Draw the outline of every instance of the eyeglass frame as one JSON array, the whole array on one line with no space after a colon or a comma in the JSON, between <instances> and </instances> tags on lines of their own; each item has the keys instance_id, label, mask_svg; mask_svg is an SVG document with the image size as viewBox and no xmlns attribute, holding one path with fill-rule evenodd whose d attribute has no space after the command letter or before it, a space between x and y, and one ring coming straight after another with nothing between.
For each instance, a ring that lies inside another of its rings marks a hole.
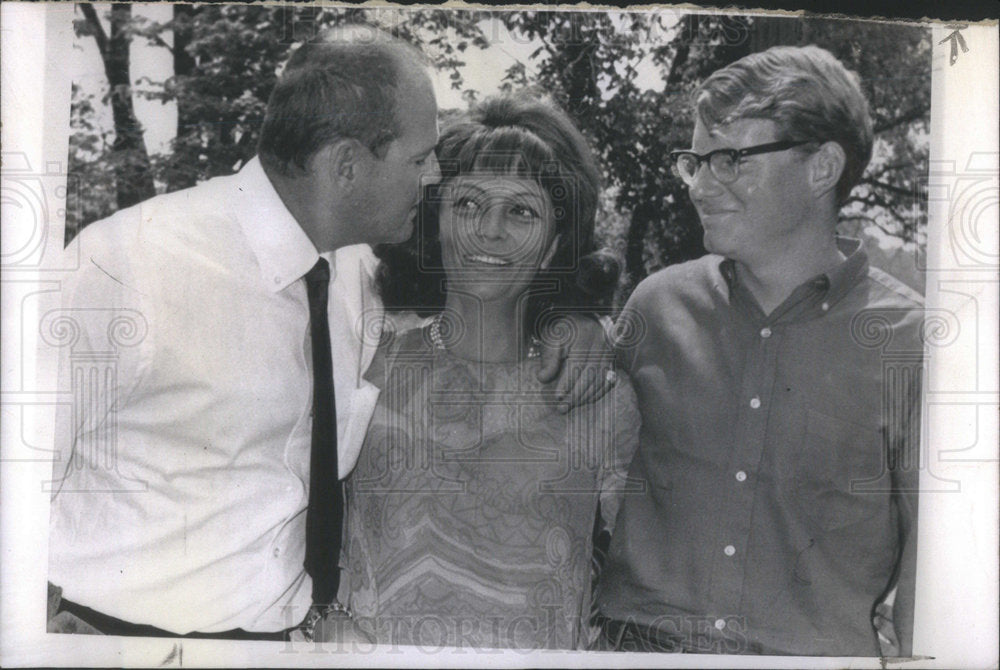
<instances>
[{"instance_id":1,"label":"eyeglass frame","mask_svg":"<svg viewBox=\"0 0 1000 670\"><path fill-rule=\"evenodd\" d=\"M782 151L807 144L817 142L817 140L782 140L739 149L727 148L716 149L705 154L699 154L691 150L674 150L668 154L671 164L672 171L687 185L693 183L695 176L703 163L707 163L714 178L724 184L734 183L739 177L738 163L741 159L748 156ZM728 155L736 167L734 179L726 180L719 177L712 165L711 159L716 155ZM693 156L697 161L696 168L689 182L677 167L679 158L685 155Z\"/></svg>"}]
</instances>

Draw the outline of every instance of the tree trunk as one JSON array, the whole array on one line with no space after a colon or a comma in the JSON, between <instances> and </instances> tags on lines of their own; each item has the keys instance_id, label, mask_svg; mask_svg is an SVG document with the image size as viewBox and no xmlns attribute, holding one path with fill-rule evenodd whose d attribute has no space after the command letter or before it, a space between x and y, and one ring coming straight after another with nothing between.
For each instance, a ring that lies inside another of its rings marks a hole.
<instances>
[{"instance_id":1,"label":"tree trunk","mask_svg":"<svg viewBox=\"0 0 1000 670\"><path fill-rule=\"evenodd\" d=\"M625 262L626 284L628 293L647 275L644 263L645 238L649 225L649 207L645 204L638 204L632 212L626 237Z\"/></svg>"},{"instance_id":2,"label":"tree trunk","mask_svg":"<svg viewBox=\"0 0 1000 670\"><path fill-rule=\"evenodd\" d=\"M79 7L93 30L103 62L109 85L109 92L115 131L115 139L112 146L115 171L117 205L119 209L131 206L155 195L155 189L150 168L150 163L143 136L143 131L134 114L131 87L129 46L130 40L131 4L112 4L110 12L110 35L105 32L92 5L83 2Z\"/></svg>"},{"instance_id":3,"label":"tree trunk","mask_svg":"<svg viewBox=\"0 0 1000 670\"><path fill-rule=\"evenodd\" d=\"M173 4L173 22L172 20L173 45L171 49L175 82L183 81L195 74L196 60L186 51L193 37L193 23L197 9L193 5L183 4ZM166 171L167 191L171 192L193 186L197 183L197 165L191 151L175 146ZM197 133L198 119L191 109L190 102L187 95L179 94L174 99L177 106L177 115L176 144L183 145L191 141L189 135Z\"/></svg>"}]
</instances>

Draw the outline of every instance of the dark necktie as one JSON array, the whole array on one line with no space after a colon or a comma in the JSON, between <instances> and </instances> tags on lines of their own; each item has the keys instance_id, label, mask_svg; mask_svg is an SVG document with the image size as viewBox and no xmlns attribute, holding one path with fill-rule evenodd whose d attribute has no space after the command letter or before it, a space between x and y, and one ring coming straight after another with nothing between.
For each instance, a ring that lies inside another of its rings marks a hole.
<instances>
[{"instance_id":1,"label":"dark necktie","mask_svg":"<svg viewBox=\"0 0 1000 670\"><path fill-rule=\"evenodd\" d=\"M335 600L339 582L338 561L341 547L343 516L343 495L338 473L337 446L337 431L331 351L327 310L330 274L328 262L321 257L305 277L310 305L310 325L314 384L309 496L306 520L306 549L304 567L312 579L313 587L312 597L315 604L328 605Z\"/></svg>"}]
</instances>

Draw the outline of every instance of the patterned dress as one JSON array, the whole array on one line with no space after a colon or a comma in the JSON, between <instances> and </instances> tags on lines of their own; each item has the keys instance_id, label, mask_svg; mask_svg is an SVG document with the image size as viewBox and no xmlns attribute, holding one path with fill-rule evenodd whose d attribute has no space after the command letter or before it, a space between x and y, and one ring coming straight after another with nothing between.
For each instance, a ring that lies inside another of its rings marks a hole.
<instances>
[{"instance_id":1,"label":"patterned dress","mask_svg":"<svg viewBox=\"0 0 1000 670\"><path fill-rule=\"evenodd\" d=\"M624 476L638 440L639 418L632 386L624 376L601 401L560 414L535 376L538 362L482 363L462 359L432 344L427 327L400 334L380 350L366 377L383 390L357 466L348 483L348 536L346 556L351 605L359 621L382 643L487 648L583 648L589 643L590 565L595 515L600 497L603 524L612 524L623 493L639 488Z\"/></svg>"}]
</instances>

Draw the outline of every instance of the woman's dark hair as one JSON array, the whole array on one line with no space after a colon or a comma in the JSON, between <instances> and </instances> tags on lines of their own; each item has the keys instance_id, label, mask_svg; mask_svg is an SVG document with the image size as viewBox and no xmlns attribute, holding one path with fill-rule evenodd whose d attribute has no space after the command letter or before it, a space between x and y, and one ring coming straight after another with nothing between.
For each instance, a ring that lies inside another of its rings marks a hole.
<instances>
[{"instance_id":1,"label":"woman's dark hair","mask_svg":"<svg viewBox=\"0 0 1000 670\"><path fill-rule=\"evenodd\" d=\"M600 182L598 167L587 143L568 116L552 103L524 95L512 95L489 98L449 126L442 135L436 149L442 177L440 183L425 190L420 216L411 239L399 245L381 245L374 250L382 261L376 281L387 310L412 310L425 317L440 311L444 304L444 271L439 240L438 209L451 180L459 176L475 174L503 175L534 179L550 199L558 238L557 247L548 268L540 270L528 295L526 325L537 336L550 314L571 311L599 313L609 310L619 271L618 261L609 254L595 251L594 226Z\"/></svg>"}]
</instances>

